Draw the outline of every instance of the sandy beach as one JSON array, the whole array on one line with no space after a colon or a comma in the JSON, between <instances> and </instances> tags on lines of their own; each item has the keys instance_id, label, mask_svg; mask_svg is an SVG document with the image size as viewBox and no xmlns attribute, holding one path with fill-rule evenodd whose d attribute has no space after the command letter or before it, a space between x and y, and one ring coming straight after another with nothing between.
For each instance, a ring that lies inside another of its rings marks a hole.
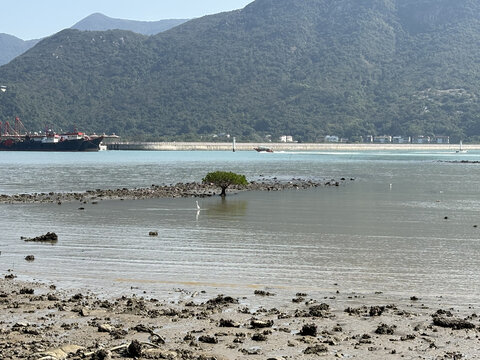
<instances>
[{"instance_id":1,"label":"sandy beach","mask_svg":"<svg viewBox=\"0 0 480 360\"><path fill-rule=\"evenodd\" d=\"M307 293L280 294L274 289L252 289L239 297L205 291L200 288L196 290L173 289L169 299L161 300L130 294L115 298L93 294L80 288L68 291L56 288L55 284L17 281L13 273L7 273L0 281L0 359L119 359L126 358L149 359L297 359L335 358L378 359L476 359L480 351L478 335L479 320L473 308L458 309L446 306L441 298L434 299L432 303L425 302L421 296L390 296L380 293L363 294L343 293L341 284L337 285L338 290L313 296Z\"/></svg>"}]
</instances>

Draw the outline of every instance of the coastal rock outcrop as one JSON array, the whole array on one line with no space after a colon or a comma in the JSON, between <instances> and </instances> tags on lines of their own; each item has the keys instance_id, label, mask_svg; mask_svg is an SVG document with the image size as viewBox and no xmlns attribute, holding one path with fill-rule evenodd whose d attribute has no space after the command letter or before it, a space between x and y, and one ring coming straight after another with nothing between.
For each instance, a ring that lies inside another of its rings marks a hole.
<instances>
[{"instance_id":1,"label":"coastal rock outcrop","mask_svg":"<svg viewBox=\"0 0 480 360\"><path fill-rule=\"evenodd\" d=\"M27 238L23 237L20 239L22 239L26 242L56 242L58 241L58 237L56 233L52 232L47 232L46 234L42 235L32 238Z\"/></svg>"},{"instance_id":2,"label":"coastal rock outcrop","mask_svg":"<svg viewBox=\"0 0 480 360\"><path fill-rule=\"evenodd\" d=\"M195 197L200 198L218 195L218 188L210 184L192 182L190 183L180 183L168 185L152 185L146 188L138 188L130 189L126 188L116 189L102 189L88 190L84 192L58 193L51 192L47 193L16 194L12 195L0 194L0 203L60 203L77 201L83 204L93 203L98 204L98 200L114 200L162 198L176 198ZM258 181L253 181L245 186L231 186L228 191L232 192L249 191L271 191L294 190L302 190L312 188L333 186L337 187L345 183L346 180L317 180L293 178L289 180L281 181L275 178ZM78 208L84 210L84 206ZM353 181L353 177L349 180Z\"/></svg>"}]
</instances>

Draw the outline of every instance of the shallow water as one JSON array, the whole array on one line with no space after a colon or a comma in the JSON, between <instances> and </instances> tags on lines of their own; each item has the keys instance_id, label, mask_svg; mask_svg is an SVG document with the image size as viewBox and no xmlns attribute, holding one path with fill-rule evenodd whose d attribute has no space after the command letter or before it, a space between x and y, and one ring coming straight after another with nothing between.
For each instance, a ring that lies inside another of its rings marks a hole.
<instances>
[{"instance_id":1,"label":"shallow water","mask_svg":"<svg viewBox=\"0 0 480 360\"><path fill-rule=\"evenodd\" d=\"M280 178L347 179L344 185L300 191L266 192L247 192L229 196L223 201L217 197L199 200L202 210L196 211L195 199L160 199L129 201L102 201L97 204L54 204L0 205L0 270L4 273L11 268L20 278L34 278L72 287L86 287L110 293L121 292L136 287L154 294L158 291L178 287L214 287L220 290L239 293L250 287L267 287L291 292L302 291L329 292L339 289L343 292L381 292L400 295L447 296L454 302L477 304L480 293L480 250L480 227L479 164L448 164L437 160L480 159L480 153L455 154L444 152L277 153L263 154L253 152L120 152L110 151L88 154L54 153L1 153L0 193L72 191L100 188L136 187L200 180L207 172L218 169L245 173L248 179ZM53 230L60 236L56 245L24 243L19 236L37 236ZM31 253L36 261L28 263L23 258ZM148 231L157 230L159 237L149 237Z\"/></svg>"}]
</instances>

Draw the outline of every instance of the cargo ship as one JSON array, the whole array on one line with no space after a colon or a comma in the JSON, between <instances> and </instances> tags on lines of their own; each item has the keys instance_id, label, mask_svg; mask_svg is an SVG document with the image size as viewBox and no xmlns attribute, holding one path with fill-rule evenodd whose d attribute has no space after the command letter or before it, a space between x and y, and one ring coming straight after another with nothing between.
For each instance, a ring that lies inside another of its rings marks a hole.
<instances>
[{"instance_id":1,"label":"cargo ship","mask_svg":"<svg viewBox=\"0 0 480 360\"><path fill-rule=\"evenodd\" d=\"M44 134L32 134L27 132L21 133L21 129L25 129L19 118L15 118L15 128L11 127L7 121L4 126L0 123L1 134L0 135L0 151L90 151L99 151L101 143L104 137L95 135L89 136L84 133L75 130L74 132L58 134L51 130L46 130Z\"/></svg>"}]
</instances>

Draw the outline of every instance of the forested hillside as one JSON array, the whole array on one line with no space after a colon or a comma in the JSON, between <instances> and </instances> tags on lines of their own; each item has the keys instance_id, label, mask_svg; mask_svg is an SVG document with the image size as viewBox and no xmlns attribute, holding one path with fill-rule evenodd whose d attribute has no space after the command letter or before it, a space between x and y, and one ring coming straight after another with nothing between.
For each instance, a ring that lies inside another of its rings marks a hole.
<instances>
[{"instance_id":1,"label":"forested hillside","mask_svg":"<svg viewBox=\"0 0 480 360\"><path fill-rule=\"evenodd\" d=\"M41 42L25 54L0 69L0 85L7 85L8 91L0 96L0 121L19 115L30 129L42 128L46 123L62 128L73 126L96 132L114 132L126 137L149 140L166 139L198 139L216 133L229 133L242 140L259 140L268 134L274 137L287 133L300 141L317 141L328 134L346 137L354 141L367 134L416 135L450 135L453 141L460 139L477 139L480 134L479 78L480 74L480 2L472 0L457 1L451 0L257 0L241 10L195 19L160 34L149 37L123 31L92 32L84 33L74 30L65 30Z\"/></svg>"}]
</instances>

